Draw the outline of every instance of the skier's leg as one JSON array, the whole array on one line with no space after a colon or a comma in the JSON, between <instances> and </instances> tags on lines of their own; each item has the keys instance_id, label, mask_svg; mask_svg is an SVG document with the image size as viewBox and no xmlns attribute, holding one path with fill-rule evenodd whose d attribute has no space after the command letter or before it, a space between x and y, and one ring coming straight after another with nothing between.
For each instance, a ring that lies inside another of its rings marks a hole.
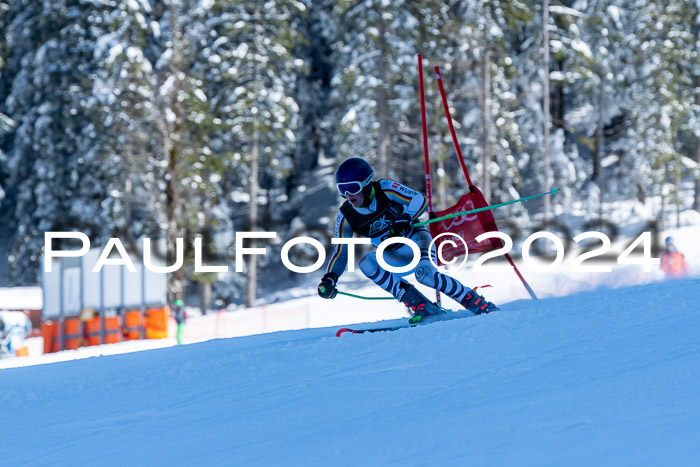
<instances>
[{"instance_id":1,"label":"skier's leg","mask_svg":"<svg viewBox=\"0 0 700 467\"><path fill-rule=\"evenodd\" d=\"M176 336L176 340L178 345L182 345L183 344L185 328L185 323L179 323L177 326Z\"/></svg>"},{"instance_id":2,"label":"skier's leg","mask_svg":"<svg viewBox=\"0 0 700 467\"><path fill-rule=\"evenodd\" d=\"M415 314L426 315L439 313L440 309L412 285L402 279L402 275L384 270L379 266L376 256L376 252L370 252L360 261L359 266L364 275L391 294L411 309ZM399 266L404 265L410 262L410 258L406 261L406 254L411 252L410 248L402 245L401 249L406 248L409 252L396 250L384 256L385 261L393 266ZM404 274L408 274L412 271L410 271Z\"/></svg>"},{"instance_id":3,"label":"skier's leg","mask_svg":"<svg viewBox=\"0 0 700 467\"><path fill-rule=\"evenodd\" d=\"M400 287L402 280L400 275L385 270L380 267L376 258L376 252L372 251L363 257L359 264L360 269L366 277L367 277L380 287L388 292L395 297L398 297L401 290Z\"/></svg>"},{"instance_id":4,"label":"skier's leg","mask_svg":"<svg viewBox=\"0 0 700 467\"><path fill-rule=\"evenodd\" d=\"M421 252L421 258L416 268L415 273L417 280L422 284L440 291L459 303L467 309L478 314L491 311L497 309L495 305L487 301L470 288L465 286L455 279L447 275L440 273L434 265L437 263L436 258L435 244L430 249L430 244L432 240L428 231L425 227L416 228L410 237L418 245Z\"/></svg>"}]
</instances>

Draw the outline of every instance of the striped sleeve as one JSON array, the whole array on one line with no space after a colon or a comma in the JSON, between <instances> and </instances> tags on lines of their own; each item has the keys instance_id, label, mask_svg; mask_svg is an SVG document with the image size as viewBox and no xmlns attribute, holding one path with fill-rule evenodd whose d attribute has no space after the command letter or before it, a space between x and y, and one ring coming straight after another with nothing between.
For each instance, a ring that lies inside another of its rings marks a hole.
<instances>
[{"instance_id":1,"label":"striped sleeve","mask_svg":"<svg viewBox=\"0 0 700 467\"><path fill-rule=\"evenodd\" d=\"M335 273L339 277L342 275L346 268L348 255L348 245L336 244L334 248L326 269L326 273L331 272ZM339 212L336 219L334 234L334 238L349 238L353 236L353 231L343 214Z\"/></svg>"},{"instance_id":2,"label":"striped sleeve","mask_svg":"<svg viewBox=\"0 0 700 467\"><path fill-rule=\"evenodd\" d=\"M418 218L427 208L427 200L423 194L395 181L389 180L381 180L381 186L386 195L391 199L400 203L405 206L404 212L409 214L414 219Z\"/></svg>"}]
</instances>

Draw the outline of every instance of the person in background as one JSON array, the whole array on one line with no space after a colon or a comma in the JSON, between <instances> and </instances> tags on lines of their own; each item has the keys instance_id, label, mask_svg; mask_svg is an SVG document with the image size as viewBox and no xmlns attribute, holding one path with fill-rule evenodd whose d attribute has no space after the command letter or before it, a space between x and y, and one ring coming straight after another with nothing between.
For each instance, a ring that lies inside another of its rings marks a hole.
<instances>
[{"instance_id":1,"label":"person in background","mask_svg":"<svg viewBox=\"0 0 700 467\"><path fill-rule=\"evenodd\" d=\"M31 330L31 324L29 319L26 314L20 311L0 311L0 358L7 357L11 357L16 355L18 350L24 346L24 340L28 337Z\"/></svg>"},{"instance_id":2,"label":"person in background","mask_svg":"<svg viewBox=\"0 0 700 467\"><path fill-rule=\"evenodd\" d=\"M182 299L177 299L174 301L174 305L172 309L172 314L177 324L176 340L178 345L182 345L185 329L186 324L187 314L184 307L184 303Z\"/></svg>"},{"instance_id":3,"label":"person in background","mask_svg":"<svg viewBox=\"0 0 700 467\"><path fill-rule=\"evenodd\" d=\"M661 258L660 268L666 274L666 278L677 278L685 276L688 274L688 264L683 255L676 247L674 239L670 236L665 239L666 249Z\"/></svg>"}]
</instances>

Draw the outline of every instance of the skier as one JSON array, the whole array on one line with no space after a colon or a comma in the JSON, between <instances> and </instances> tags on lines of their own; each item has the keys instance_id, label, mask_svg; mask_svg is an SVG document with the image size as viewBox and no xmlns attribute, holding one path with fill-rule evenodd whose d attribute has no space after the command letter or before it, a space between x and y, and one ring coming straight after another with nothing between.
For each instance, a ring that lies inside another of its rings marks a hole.
<instances>
[{"instance_id":1,"label":"skier","mask_svg":"<svg viewBox=\"0 0 700 467\"><path fill-rule=\"evenodd\" d=\"M388 238L398 236L405 237L416 243L420 250L420 261L413 270L402 274L392 273L381 268L373 250L361 259L359 266L364 275L388 292L414 312L413 320L418 321L426 316L440 313L441 309L422 294L417 288L405 281L403 277L413 272L420 283L444 293L475 314L487 313L498 309L495 305L454 279L439 272L433 264L436 260L435 246L430 247L432 239L426 226L414 227L413 222L426 210L427 202L422 194L395 181L389 180L373 181L374 171L368 162L361 158L350 158L343 162L336 171L336 182L339 193L346 200L341 206L335 222L335 238L352 237L354 233L369 238L375 247ZM331 299L337 295L336 285L347 264L347 245L336 245L331 256L324 275L318 287L318 293L322 298ZM385 249L383 255L387 264L396 267L406 266L413 259L413 251L408 245L395 243Z\"/></svg>"},{"instance_id":2,"label":"skier","mask_svg":"<svg viewBox=\"0 0 700 467\"><path fill-rule=\"evenodd\" d=\"M669 236L665 239L666 249L662 256L660 268L665 272L667 278L675 278L682 277L688 274L688 264L683 255L677 248L674 239Z\"/></svg>"},{"instance_id":3,"label":"skier","mask_svg":"<svg viewBox=\"0 0 700 467\"><path fill-rule=\"evenodd\" d=\"M187 318L187 314L184 307L184 303L182 299L177 299L174 301L174 305L172 309L172 314L177 324L176 339L178 345L182 345L183 341Z\"/></svg>"}]
</instances>

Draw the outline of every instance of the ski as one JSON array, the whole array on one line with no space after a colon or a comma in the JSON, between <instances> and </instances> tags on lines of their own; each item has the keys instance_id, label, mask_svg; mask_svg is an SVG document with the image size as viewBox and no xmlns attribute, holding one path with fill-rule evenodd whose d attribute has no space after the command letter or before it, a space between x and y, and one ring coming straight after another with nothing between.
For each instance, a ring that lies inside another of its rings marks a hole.
<instances>
[{"instance_id":1,"label":"ski","mask_svg":"<svg viewBox=\"0 0 700 467\"><path fill-rule=\"evenodd\" d=\"M401 323L390 326L376 327L348 328L348 327L339 329L336 333L336 337L340 337L344 333L361 334L366 333L389 332L425 325L438 322L469 317L477 315L467 310L452 311L448 310L445 313L424 317L418 322L412 322L412 318Z\"/></svg>"}]
</instances>

